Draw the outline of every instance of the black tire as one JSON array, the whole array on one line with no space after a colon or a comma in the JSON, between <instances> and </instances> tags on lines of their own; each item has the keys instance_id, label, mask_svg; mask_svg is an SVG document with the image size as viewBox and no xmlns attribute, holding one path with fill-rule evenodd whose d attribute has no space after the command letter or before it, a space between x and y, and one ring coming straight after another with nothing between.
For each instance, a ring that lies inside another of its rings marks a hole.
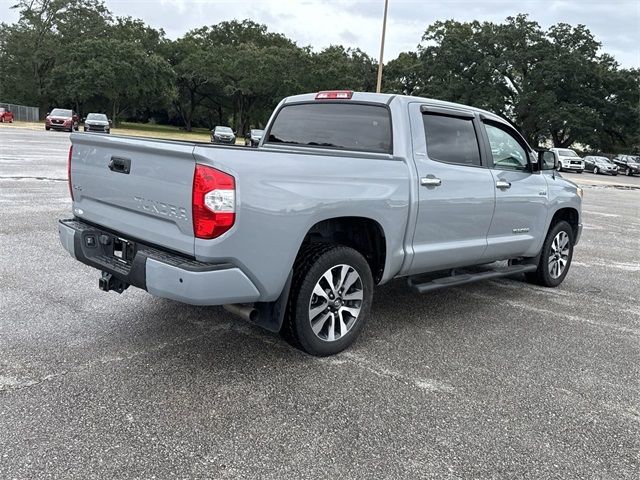
<instances>
[{"instance_id":1,"label":"black tire","mask_svg":"<svg viewBox=\"0 0 640 480\"><path fill-rule=\"evenodd\" d=\"M577 172L578 174L582 174L583 172L583 170L578 170Z\"/></svg>"},{"instance_id":2,"label":"black tire","mask_svg":"<svg viewBox=\"0 0 640 480\"><path fill-rule=\"evenodd\" d=\"M631 169L627 167L626 171L626 175L628 176L632 176L633 174Z\"/></svg>"},{"instance_id":3,"label":"black tire","mask_svg":"<svg viewBox=\"0 0 640 480\"><path fill-rule=\"evenodd\" d=\"M357 338L367 319L371 306L374 286L370 267L366 260L357 250L341 245L316 243L304 246L296 259L287 310L281 334L292 345L314 356L326 356L336 354L350 346ZM346 265L354 269L359 276L362 288L362 297L359 313L350 329L342 336L332 341L320 339L312 329L309 311L314 289L321 278L329 269L340 265Z\"/></svg>"},{"instance_id":4,"label":"black tire","mask_svg":"<svg viewBox=\"0 0 640 480\"><path fill-rule=\"evenodd\" d=\"M46 127L45 125L45 130L48 131L50 131L50 127Z\"/></svg>"},{"instance_id":5,"label":"black tire","mask_svg":"<svg viewBox=\"0 0 640 480\"><path fill-rule=\"evenodd\" d=\"M598 167L594 167L593 172L593 173L597 175L599 172L599 171Z\"/></svg>"},{"instance_id":6,"label":"black tire","mask_svg":"<svg viewBox=\"0 0 640 480\"><path fill-rule=\"evenodd\" d=\"M556 287L561 284L569 271L573 255L574 235L572 228L566 221L559 221L550 227L542 247L537 270L526 274L526 278L529 282L548 287ZM555 238L563 231L568 235L569 243L569 250L567 262L562 272L557 278L553 278L550 273L549 264L549 260L552 254L552 245Z\"/></svg>"}]
</instances>

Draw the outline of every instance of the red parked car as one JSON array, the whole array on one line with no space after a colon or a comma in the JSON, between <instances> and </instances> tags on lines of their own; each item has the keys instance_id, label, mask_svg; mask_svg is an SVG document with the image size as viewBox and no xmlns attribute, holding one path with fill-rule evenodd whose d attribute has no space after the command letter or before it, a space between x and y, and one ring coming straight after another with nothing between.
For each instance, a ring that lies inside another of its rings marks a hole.
<instances>
[{"instance_id":1,"label":"red parked car","mask_svg":"<svg viewBox=\"0 0 640 480\"><path fill-rule=\"evenodd\" d=\"M73 110L56 108L49 113L45 119L45 128L47 131L51 129L57 130L74 131L72 130L78 131L79 127L79 117Z\"/></svg>"},{"instance_id":2,"label":"red parked car","mask_svg":"<svg viewBox=\"0 0 640 480\"><path fill-rule=\"evenodd\" d=\"M0 107L0 123L4 123L5 122L9 123L13 123L14 117L13 113L5 108L4 107Z\"/></svg>"}]
</instances>

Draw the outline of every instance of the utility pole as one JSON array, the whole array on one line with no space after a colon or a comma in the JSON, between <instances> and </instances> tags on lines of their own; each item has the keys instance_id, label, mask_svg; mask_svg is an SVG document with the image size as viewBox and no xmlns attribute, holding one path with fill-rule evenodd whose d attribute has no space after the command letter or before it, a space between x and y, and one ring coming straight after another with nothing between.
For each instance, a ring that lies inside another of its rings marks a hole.
<instances>
[{"instance_id":1,"label":"utility pole","mask_svg":"<svg viewBox=\"0 0 640 480\"><path fill-rule=\"evenodd\" d=\"M388 0L385 0L382 31L381 40L379 60L378 70L377 77L377 82L376 93L381 93L382 76L383 64L383 59L385 39L386 27L388 7Z\"/></svg>"}]
</instances>

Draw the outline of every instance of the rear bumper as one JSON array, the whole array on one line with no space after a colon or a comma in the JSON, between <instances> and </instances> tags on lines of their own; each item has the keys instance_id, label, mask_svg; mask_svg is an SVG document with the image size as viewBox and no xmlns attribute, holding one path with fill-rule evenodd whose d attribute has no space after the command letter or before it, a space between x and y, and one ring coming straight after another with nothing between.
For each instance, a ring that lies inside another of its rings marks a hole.
<instances>
[{"instance_id":1,"label":"rear bumper","mask_svg":"<svg viewBox=\"0 0 640 480\"><path fill-rule=\"evenodd\" d=\"M235 303L247 303L257 301L260 295L258 290L248 277L237 267L229 263L205 263L155 247L135 242L135 255L128 264L113 256L113 246L109 244L105 245L101 243L100 236L122 238L117 235L76 219L59 220L58 226L60 241L65 249L80 262L112 275L125 283L146 290L153 295L195 305L221 305ZM88 246L88 238L93 238L93 246Z\"/></svg>"}]
</instances>

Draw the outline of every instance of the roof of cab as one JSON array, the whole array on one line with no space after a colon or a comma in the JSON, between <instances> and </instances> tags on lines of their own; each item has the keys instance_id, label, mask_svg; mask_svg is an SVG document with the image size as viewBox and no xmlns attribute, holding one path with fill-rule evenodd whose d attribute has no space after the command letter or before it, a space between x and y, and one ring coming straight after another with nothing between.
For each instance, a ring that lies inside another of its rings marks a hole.
<instances>
[{"instance_id":1,"label":"roof of cab","mask_svg":"<svg viewBox=\"0 0 640 480\"><path fill-rule=\"evenodd\" d=\"M401 102L407 104L416 102L434 106L447 107L469 111L482 114L494 120L506 123L505 119L491 112L466 105L434 99L404 95L380 93L362 92L354 92L351 99L339 100L328 100L333 102L344 102L346 103L356 101L385 104L391 104L391 102ZM317 92L292 96L285 98L283 104L287 104L314 101L317 94ZM327 100L318 100L325 103Z\"/></svg>"}]
</instances>

